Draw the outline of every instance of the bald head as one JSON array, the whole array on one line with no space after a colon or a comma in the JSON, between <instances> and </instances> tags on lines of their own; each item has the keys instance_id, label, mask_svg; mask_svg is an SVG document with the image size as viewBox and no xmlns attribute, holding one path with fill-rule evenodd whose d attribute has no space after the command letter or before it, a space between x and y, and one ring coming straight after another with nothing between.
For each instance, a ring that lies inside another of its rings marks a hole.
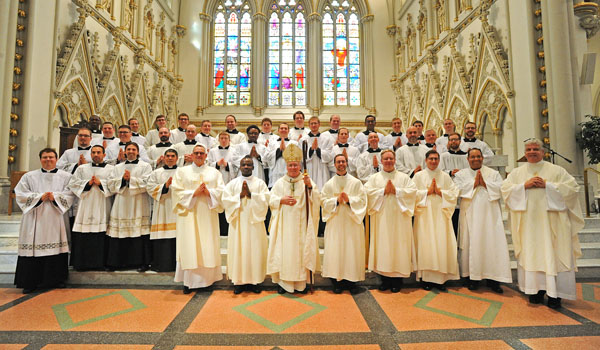
<instances>
[{"instance_id":1,"label":"bald head","mask_svg":"<svg viewBox=\"0 0 600 350\"><path fill-rule=\"evenodd\" d=\"M409 143L414 144L418 142L418 130L416 127L412 126L411 126L407 129L406 133L408 140Z\"/></svg>"}]
</instances>

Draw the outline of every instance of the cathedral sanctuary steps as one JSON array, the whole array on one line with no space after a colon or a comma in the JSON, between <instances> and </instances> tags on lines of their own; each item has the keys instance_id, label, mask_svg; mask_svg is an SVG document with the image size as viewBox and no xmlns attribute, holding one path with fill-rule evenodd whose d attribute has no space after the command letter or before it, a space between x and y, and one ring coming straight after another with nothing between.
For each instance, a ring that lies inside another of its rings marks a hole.
<instances>
[{"instance_id":1,"label":"cathedral sanctuary steps","mask_svg":"<svg viewBox=\"0 0 600 350\"><path fill-rule=\"evenodd\" d=\"M173 273L157 273L153 272L139 273L133 270L128 271L106 272L101 271L95 272L79 272L71 270L68 283L74 285L85 285L89 284L102 285L178 285L173 280ZM579 234L583 256L577 260L578 270L576 274L577 278L600 278L600 217L585 219L586 224L584 228ZM13 284L14 274L17 257L17 244L20 221L20 214L11 216L0 216L0 284ZM506 232L513 271L513 278L516 282L516 260L515 262L511 236L507 228ZM226 269L227 237L221 237L222 270L225 275ZM376 285L380 282L374 273L367 273L363 285ZM314 282L318 286L330 286L330 282L317 275ZM229 286L230 282L224 279L216 284L223 287ZM323 253L323 239L319 238L321 256ZM405 283L410 284L415 283L414 275ZM272 286L271 280L267 278L266 286ZM505 227L508 228L508 224L505 220Z\"/></svg>"}]
</instances>

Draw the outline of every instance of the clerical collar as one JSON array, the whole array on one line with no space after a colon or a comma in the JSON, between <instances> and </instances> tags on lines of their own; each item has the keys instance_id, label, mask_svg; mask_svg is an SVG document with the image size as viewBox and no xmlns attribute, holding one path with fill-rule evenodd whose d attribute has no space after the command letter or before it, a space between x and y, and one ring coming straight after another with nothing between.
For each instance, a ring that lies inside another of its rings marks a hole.
<instances>
[{"instance_id":1,"label":"clerical collar","mask_svg":"<svg viewBox=\"0 0 600 350\"><path fill-rule=\"evenodd\" d=\"M414 144L410 143L405 144L410 147L415 147L419 146L419 143Z\"/></svg>"},{"instance_id":2,"label":"clerical collar","mask_svg":"<svg viewBox=\"0 0 600 350\"><path fill-rule=\"evenodd\" d=\"M201 134L200 132L201 136L206 137L210 137L210 135L209 134L205 134L201 132Z\"/></svg>"},{"instance_id":3,"label":"clerical collar","mask_svg":"<svg viewBox=\"0 0 600 350\"><path fill-rule=\"evenodd\" d=\"M347 174L347 172L343 174L341 174L341 175L336 172L336 176L346 176Z\"/></svg>"},{"instance_id":4,"label":"clerical collar","mask_svg":"<svg viewBox=\"0 0 600 350\"><path fill-rule=\"evenodd\" d=\"M444 137L449 137L449 134L443 134Z\"/></svg>"},{"instance_id":5,"label":"clerical collar","mask_svg":"<svg viewBox=\"0 0 600 350\"><path fill-rule=\"evenodd\" d=\"M171 147L172 145L172 143L170 142L159 142L161 143L157 143L156 146L158 148Z\"/></svg>"},{"instance_id":6,"label":"clerical collar","mask_svg":"<svg viewBox=\"0 0 600 350\"><path fill-rule=\"evenodd\" d=\"M344 144L338 143L338 147L349 147L349 144L347 143Z\"/></svg>"},{"instance_id":7,"label":"clerical collar","mask_svg":"<svg viewBox=\"0 0 600 350\"><path fill-rule=\"evenodd\" d=\"M260 134L265 135L271 136L272 134L272 132L266 133L261 131Z\"/></svg>"},{"instance_id":8,"label":"clerical collar","mask_svg":"<svg viewBox=\"0 0 600 350\"><path fill-rule=\"evenodd\" d=\"M103 137L103 140L114 140L115 139L114 135L113 137Z\"/></svg>"},{"instance_id":9,"label":"clerical collar","mask_svg":"<svg viewBox=\"0 0 600 350\"><path fill-rule=\"evenodd\" d=\"M182 132L186 132L184 131L186 130L180 127L177 128L177 129Z\"/></svg>"},{"instance_id":10,"label":"clerical collar","mask_svg":"<svg viewBox=\"0 0 600 350\"><path fill-rule=\"evenodd\" d=\"M125 163L126 164L137 164L139 163L139 159L137 159L133 161L126 160Z\"/></svg>"},{"instance_id":11,"label":"clerical collar","mask_svg":"<svg viewBox=\"0 0 600 350\"><path fill-rule=\"evenodd\" d=\"M432 148L436 145L433 143L425 143L426 146L430 148Z\"/></svg>"},{"instance_id":12,"label":"clerical collar","mask_svg":"<svg viewBox=\"0 0 600 350\"><path fill-rule=\"evenodd\" d=\"M91 146L83 147L78 146L78 150L90 150L91 148Z\"/></svg>"},{"instance_id":13,"label":"clerical collar","mask_svg":"<svg viewBox=\"0 0 600 350\"><path fill-rule=\"evenodd\" d=\"M90 166L95 167L100 167L104 168L106 165L107 164L103 162L101 163L92 163L92 165Z\"/></svg>"},{"instance_id":14,"label":"clerical collar","mask_svg":"<svg viewBox=\"0 0 600 350\"><path fill-rule=\"evenodd\" d=\"M230 146L222 147L223 146L218 146L218 149L225 149L225 150L229 149Z\"/></svg>"},{"instance_id":15,"label":"clerical collar","mask_svg":"<svg viewBox=\"0 0 600 350\"><path fill-rule=\"evenodd\" d=\"M138 137L139 135L139 133L132 132L132 137Z\"/></svg>"},{"instance_id":16,"label":"clerical collar","mask_svg":"<svg viewBox=\"0 0 600 350\"><path fill-rule=\"evenodd\" d=\"M375 149L369 148L368 147L367 152L372 153L382 152L381 151L381 149L379 148Z\"/></svg>"},{"instance_id":17,"label":"clerical collar","mask_svg":"<svg viewBox=\"0 0 600 350\"><path fill-rule=\"evenodd\" d=\"M124 146L128 143L126 142L121 142L120 140L119 145L120 146Z\"/></svg>"},{"instance_id":18,"label":"clerical collar","mask_svg":"<svg viewBox=\"0 0 600 350\"><path fill-rule=\"evenodd\" d=\"M372 131L366 130L362 132L362 133L367 136L371 133L376 131Z\"/></svg>"},{"instance_id":19,"label":"clerical collar","mask_svg":"<svg viewBox=\"0 0 600 350\"><path fill-rule=\"evenodd\" d=\"M251 140L247 141L249 145L250 144L252 143L257 144L257 141L249 141Z\"/></svg>"},{"instance_id":20,"label":"clerical collar","mask_svg":"<svg viewBox=\"0 0 600 350\"><path fill-rule=\"evenodd\" d=\"M463 138L463 141L466 142L476 142L477 139L475 138L465 138L467 137Z\"/></svg>"},{"instance_id":21,"label":"clerical collar","mask_svg":"<svg viewBox=\"0 0 600 350\"><path fill-rule=\"evenodd\" d=\"M252 174L248 175L250 176L244 176L242 173L241 177L246 179L250 179L252 176Z\"/></svg>"},{"instance_id":22,"label":"clerical collar","mask_svg":"<svg viewBox=\"0 0 600 350\"><path fill-rule=\"evenodd\" d=\"M294 127L294 129L299 130L304 130L304 127Z\"/></svg>"},{"instance_id":23,"label":"clerical collar","mask_svg":"<svg viewBox=\"0 0 600 350\"><path fill-rule=\"evenodd\" d=\"M331 129L330 128L329 133L333 134L337 134L339 132L339 128L338 130Z\"/></svg>"},{"instance_id":24,"label":"clerical collar","mask_svg":"<svg viewBox=\"0 0 600 350\"><path fill-rule=\"evenodd\" d=\"M425 140L425 139L424 135L421 135L417 138L420 140Z\"/></svg>"},{"instance_id":25,"label":"clerical collar","mask_svg":"<svg viewBox=\"0 0 600 350\"><path fill-rule=\"evenodd\" d=\"M177 169L177 165L175 165L171 167L170 167L166 165L165 166L164 164L163 169L168 170L170 170Z\"/></svg>"},{"instance_id":26,"label":"clerical collar","mask_svg":"<svg viewBox=\"0 0 600 350\"><path fill-rule=\"evenodd\" d=\"M94 134L101 134L101 130L92 130L90 131Z\"/></svg>"},{"instance_id":27,"label":"clerical collar","mask_svg":"<svg viewBox=\"0 0 600 350\"><path fill-rule=\"evenodd\" d=\"M240 132L236 129L230 130L228 128L226 131L230 134L237 134Z\"/></svg>"},{"instance_id":28,"label":"clerical collar","mask_svg":"<svg viewBox=\"0 0 600 350\"><path fill-rule=\"evenodd\" d=\"M316 133L318 134L312 134L314 133L310 132L308 134L309 137L318 137L320 136L320 132Z\"/></svg>"},{"instance_id":29,"label":"clerical collar","mask_svg":"<svg viewBox=\"0 0 600 350\"><path fill-rule=\"evenodd\" d=\"M196 140L187 140L187 139L183 141L185 145L195 145L197 143Z\"/></svg>"},{"instance_id":30,"label":"clerical collar","mask_svg":"<svg viewBox=\"0 0 600 350\"><path fill-rule=\"evenodd\" d=\"M289 140L287 137L283 139L286 141L290 141ZM282 140L281 137L277 139L277 141L281 141Z\"/></svg>"},{"instance_id":31,"label":"clerical collar","mask_svg":"<svg viewBox=\"0 0 600 350\"><path fill-rule=\"evenodd\" d=\"M402 132L397 133L392 131L391 134L391 136L395 137L400 136L404 135L403 134Z\"/></svg>"},{"instance_id":32,"label":"clerical collar","mask_svg":"<svg viewBox=\"0 0 600 350\"><path fill-rule=\"evenodd\" d=\"M56 173L58 172L58 168L54 168L53 170L46 170L42 168L41 167L41 172L44 173Z\"/></svg>"},{"instance_id":33,"label":"clerical collar","mask_svg":"<svg viewBox=\"0 0 600 350\"><path fill-rule=\"evenodd\" d=\"M471 170L476 172L477 171L481 169L483 167L481 167L476 169L472 168L471 169Z\"/></svg>"},{"instance_id":34,"label":"clerical collar","mask_svg":"<svg viewBox=\"0 0 600 350\"><path fill-rule=\"evenodd\" d=\"M448 153L453 154L460 155L464 155L467 153L459 149L458 151L448 150Z\"/></svg>"}]
</instances>

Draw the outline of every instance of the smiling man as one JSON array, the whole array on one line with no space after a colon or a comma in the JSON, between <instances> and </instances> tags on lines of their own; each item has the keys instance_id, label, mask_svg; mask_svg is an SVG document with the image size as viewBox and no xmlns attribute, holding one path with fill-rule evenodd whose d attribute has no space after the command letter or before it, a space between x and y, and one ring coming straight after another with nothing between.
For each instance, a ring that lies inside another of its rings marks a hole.
<instances>
[{"instance_id":1,"label":"smiling man","mask_svg":"<svg viewBox=\"0 0 600 350\"><path fill-rule=\"evenodd\" d=\"M527 139L525 143L525 155L527 162L512 171L502 185L502 196L510 212L511 229L515 254L517 261L518 282L520 290L529 296L529 301L534 304L542 303L544 294L548 294L548 306L552 308L560 308L561 298L576 300L575 265L576 258L581 257L581 249L577 234L584 225L581 208L578 199L578 183L564 168L544 161L543 143L536 139Z\"/></svg>"}]
</instances>

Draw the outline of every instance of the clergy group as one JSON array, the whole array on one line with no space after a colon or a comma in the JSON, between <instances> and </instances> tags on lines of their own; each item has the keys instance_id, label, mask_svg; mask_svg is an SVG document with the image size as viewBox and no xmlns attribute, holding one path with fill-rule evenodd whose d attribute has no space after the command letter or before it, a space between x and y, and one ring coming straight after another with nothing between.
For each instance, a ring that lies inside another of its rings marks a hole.
<instances>
[{"instance_id":1,"label":"clergy group","mask_svg":"<svg viewBox=\"0 0 600 350\"><path fill-rule=\"evenodd\" d=\"M25 293L66 285L69 263L76 271L137 269L174 273L175 282L182 282L184 293L209 286L222 279L220 235L227 235L226 277L233 283L235 295L247 291L258 293L267 275L282 293L306 293L315 281L315 274L331 280L333 293L360 293L367 269L380 277L379 290L397 293L402 287L402 280L414 274L424 289L446 291L446 281L462 279L471 291L480 288L482 283L496 293L503 293L500 283L512 283L509 253L502 217L502 202L509 213L519 287L532 304L542 303L546 294L549 308L561 307L561 298L575 299L575 259L581 255L577 233L583 226L575 179L560 167L543 160L543 144L535 138L525 141L525 164L511 171L504 181L499 172L487 166L494 153L487 144L475 137L477 126L469 121L463 127L464 135L457 134L452 120L443 121L444 134L438 137L434 130L423 130L423 123L417 120L403 132L400 118L391 121L392 132L385 136L375 130L376 116L365 117L366 130L351 137L338 115L330 116L330 129L322 132L319 118L311 117L306 128L304 113L295 112L291 124L281 123L274 134L270 118L239 132L235 115L225 117L226 131L211 136L212 122L203 120L199 132L184 112L178 116L178 128L169 131L165 115L156 116L155 128L143 136L138 133L139 123L135 118L115 129L113 124L92 115L88 127L80 128L73 146L59 157L53 148L40 150L41 169L26 173L14 190L22 213L15 283ZM318 236L323 234L324 250L321 260Z\"/></svg>"}]
</instances>

